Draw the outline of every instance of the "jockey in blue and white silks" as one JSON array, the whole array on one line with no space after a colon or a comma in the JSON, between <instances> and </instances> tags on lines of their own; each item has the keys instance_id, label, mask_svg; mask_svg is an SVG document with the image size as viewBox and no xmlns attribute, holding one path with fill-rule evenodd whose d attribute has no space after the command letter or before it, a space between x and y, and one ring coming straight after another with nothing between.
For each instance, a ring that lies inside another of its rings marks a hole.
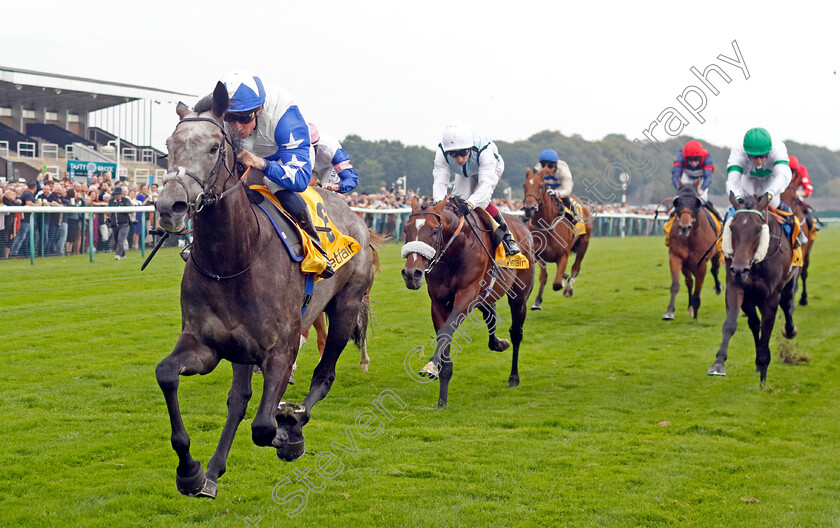
<instances>
[{"instance_id":1,"label":"jockey in blue and white silks","mask_svg":"<svg viewBox=\"0 0 840 528\"><path fill-rule=\"evenodd\" d=\"M507 254L512 255L520 252L501 213L491 202L491 198L504 170L504 162L494 142L473 133L467 126L460 124L453 124L446 127L441 142L436 150L433 173L433 198L437 203L445 197L452 174L455 178L452 194L465 200L468 209L483 208L498 225L494 227L495 244L503 243ZM469 211L460 211L464 214Z\"/></svg>"},{"instance_id":2,"label":"jockey in blue and white silks","mask_svg":"<svg viewBox=\"0 0 840 528\"><path fill-rule=\"evenodd\" d=\"M283 206L298 222L301 228L309 234L314 247L326 258L326 270L320 274L323 279L333 275L334 271L319 241L319 237L312 223L305 202L297 193L305 190L313 173L310 158L310 139L308 126L292 97L280 87L263 83L259 77L248 71L236 70L225 74L220 81L225 85L230 99L229 107L223 119L241 136L243 149L238 155L238 160L247 166L263 171L265 185L272 191Z\"/></svg>"},{"instance_id":3,"label":"jockey in blue and white silks","mask_svg":"<svg viewBox=\"0 0 840 528\"><path fill-rule=\"evenodd\" d=\"M357 185L359 176L351 164L349 154L342 147L339 141L332 136L320 134L319 130L313 123L308 123L312 148L311 157L313 168L312 174L319 180L322 188L335 191L343 194L352 191Z\"/></svg>"}]
</instances>

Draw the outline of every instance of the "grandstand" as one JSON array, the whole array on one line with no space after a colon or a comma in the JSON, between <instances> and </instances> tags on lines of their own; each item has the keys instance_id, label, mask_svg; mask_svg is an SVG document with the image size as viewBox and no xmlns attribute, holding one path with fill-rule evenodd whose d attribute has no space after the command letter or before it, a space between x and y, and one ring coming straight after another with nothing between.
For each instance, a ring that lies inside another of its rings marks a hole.
<instances>
[{"instance_id":1,"label":"grandstand","mask_svg":"<svg viewBox=\"0 0 840 528\"><path fill-rule=\"evenodd\" d=\"M194 95L128 84L4 67L0 66L0 178L33 180L42 169L58 177L81 175L76 168L83 162L94 170L113 170L115 178L124 178L135 183L148 183L164 172L166 164L162 157L164 153L152 146L151 134L152 108L156 103L195 99Z\"/></svg>"}]
</instances>

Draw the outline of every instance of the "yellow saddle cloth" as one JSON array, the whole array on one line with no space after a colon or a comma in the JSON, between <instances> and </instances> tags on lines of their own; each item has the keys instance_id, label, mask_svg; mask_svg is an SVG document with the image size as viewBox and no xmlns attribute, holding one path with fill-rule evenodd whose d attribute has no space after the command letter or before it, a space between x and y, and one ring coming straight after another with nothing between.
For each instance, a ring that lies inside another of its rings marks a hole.
<instances>
[{"instance_id":1,"label":"yellow saddle cloth","mask_svg":"<svg viewBox=\"0 0 840 528\"><path fill-rule=\"evenodd\" d=\"M504 248L504 244L500 244L495 248L494 260L497 265L501 267L513 269L529 269L529 262L526 256L520 252L514 255L507 256ZM513 234L512 232L511 235L520 247L519 242Z\"/></svg>"},{"instance_id":2,"label":"yellow saddle cloth","mask_svg":"<svg viewBox=\"0 0 840 528\"><path fill-rule=\"evenodd\" d=\"M585 224L582 220L584 217L584 213L582 205L578 200L570 196L569 199L572 204L573 210L571 210L567 207L563 206L564 211L569 214L574 215L578 220L573 227L573 232L575 236L580 236L586 233L586 228Z\"/></svg>"},{"instance_id":3,"label":"yellow saddle cloth","mask_svg":"<svg viewBox=\"0 0 840 528\"><path fill-rule=\"evenodd\" d=\"M802 267L804 263L804 259L802 247L795 247L792 252L792 261L791 265L795 267ZM770 213L773 214L780 223L784 223L784 217L791 215L791 213L777 209L771 206L766 207ZM795 243L801 230L799 220L798 218L794 216L794 224L790 239L792 244Z\"/></svg>"},{"instance_id":4,"label":"yellow saddle cloth","mask_svg":"<svg viewBox=\"0 0 840 528\"><path fill-rule=\"evenodd\" d=\"M319 236L321 246L326 252L330 262L336 271L361 250L361 246L353 237L341 233L331 220L328 215L322 199L318 192L311 187L307 187L305 191L299 193L306 203L314 225ZM326 262L321 254L314 247L309 235L295 224L301 234L304 250L304 258L301 262L301 271L305 273L314 273L319 274L326 268ZM258 192L270 201L279 209L285 211L273 193L266 187L262 185L251 185L250 189Z\"/></svg>"}]
</instances>

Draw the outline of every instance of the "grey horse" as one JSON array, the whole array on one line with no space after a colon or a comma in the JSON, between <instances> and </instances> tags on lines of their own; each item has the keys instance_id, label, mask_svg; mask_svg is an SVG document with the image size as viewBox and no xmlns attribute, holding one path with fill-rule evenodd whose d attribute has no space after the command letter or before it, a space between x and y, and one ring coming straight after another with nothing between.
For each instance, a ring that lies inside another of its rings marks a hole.
<instances>
[{"instance_id":1,"label":"grey horse","mask_svg":"<svg viewBox=\"0 0 840 528\"><path fill-rule=\"evenodd\" d=\"M173 351L157 365L156 376L165 398L172 429L171 443L179 459L176 475L177 488L182 494L216 497L218 479L226 470L226 460L239 423L243 420L252 391L253 364L259 366L264 376L263 394L251 427L254 444L275 447L280 460L293 461L305 452L302 428L310 419L312 407L327 395L334 381L336 362L351 337L359 344L367 332L367 310L363 300L373 280L374 251L366 225L335 193L319 190L330 219L341 231L357 239L362 249L329 279L317 282L304 317L301 313L305 295L305 276L284 248L267 217L249 202L244 186L234 174L235 152L222 117L229 104L228 94L220 82L203 107L194 112L181 102L176 109L181 119L167 142L169 166L155 207L161 227L171 233L182 233L191 217L194 241L181 283L182 330ZM180 376L210 373L223 358L233 365L233 380L228 399L228 414L219 443L205 473L200 462L190 456L190 441L181 417L177 392ZM314 370L310 390L301 405L281 402L297 353L302 330L307 328L323 310L330 322L324 355Z\"/></svg>"}]
</instances>

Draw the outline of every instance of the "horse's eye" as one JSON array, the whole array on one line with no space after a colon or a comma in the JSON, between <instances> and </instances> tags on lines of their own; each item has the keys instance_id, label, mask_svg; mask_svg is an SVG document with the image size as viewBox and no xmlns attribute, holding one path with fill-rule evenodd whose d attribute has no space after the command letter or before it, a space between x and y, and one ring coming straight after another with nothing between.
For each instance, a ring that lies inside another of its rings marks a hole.
<instances>
[{"instance_id":1,"label":"horse's eye","mask_svg":"<svg viewBox=\"0 0 840 528\"><path fill-rule=\"evenodd\" d=\"M220 147L219 144L214 144L211 148L210 153L213 154L217 153Z\"/></svg>"}]
</instances>

